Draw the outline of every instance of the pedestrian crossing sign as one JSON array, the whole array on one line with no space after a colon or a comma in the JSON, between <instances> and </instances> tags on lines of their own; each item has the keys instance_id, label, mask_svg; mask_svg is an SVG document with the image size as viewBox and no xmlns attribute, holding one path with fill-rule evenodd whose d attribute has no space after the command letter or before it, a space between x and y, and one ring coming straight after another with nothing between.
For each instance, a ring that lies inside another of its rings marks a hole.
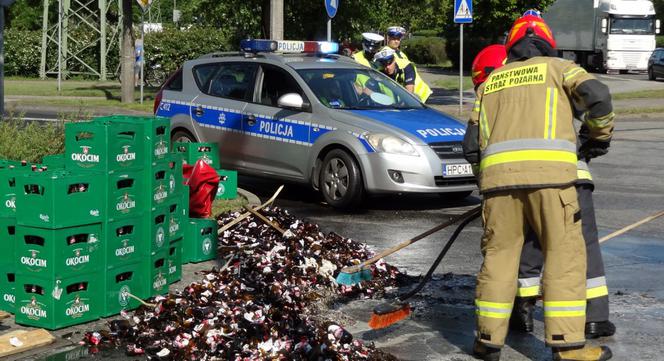
<instances>
[{"instance_id":1,"label":"pedestrian crossing sign","mask_svg":"<svg viewBox=\"0 0 664 361\"><path fill-rule=\"evenodd\" d=\"M472 0L455 0L454 15L454 23L472 23Z\"/></svg>"}]
</instances>

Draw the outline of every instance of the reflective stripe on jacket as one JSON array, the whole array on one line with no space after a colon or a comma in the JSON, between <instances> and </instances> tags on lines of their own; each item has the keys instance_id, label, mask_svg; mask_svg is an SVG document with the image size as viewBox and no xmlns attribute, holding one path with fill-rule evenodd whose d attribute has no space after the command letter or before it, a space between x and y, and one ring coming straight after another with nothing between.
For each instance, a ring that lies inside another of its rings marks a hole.
<instances>
[{"instance_id":1,"label":"reflective stripe on jacket","mask_svg":"<svg viewBox=\"0 0 664 361\"><path fill-rule=\"evenodd\" d=\"M592 105L596 117L587 117L585 122L591 129L591 138L599 140L610 140L613 128L613 114L608 91L587 72L570 61L548 57L535 57L524 61L512 62L491 73L487 80L478 90L479 102L474 109L468 126L479 124L480 173L479 178L480 192L514 188L538 188L571 184L577 180L576 134L573 124L573 111L570 99L580 99L594 97L602 106ZM597 115L597 109L609 110L607 114Z\"/></svg>"}]
</instances>

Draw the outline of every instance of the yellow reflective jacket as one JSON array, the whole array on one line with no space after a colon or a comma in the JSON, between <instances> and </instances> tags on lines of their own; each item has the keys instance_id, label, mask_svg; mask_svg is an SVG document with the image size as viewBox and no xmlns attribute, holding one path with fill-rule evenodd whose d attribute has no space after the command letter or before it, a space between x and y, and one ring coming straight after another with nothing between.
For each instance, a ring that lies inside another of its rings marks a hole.
<instances>
[{"instance_id":1,"label":"yellow reflective jacket","mask_svg":"<svg viewBox=\"0 0 664 361\"><path fill-rule=\"evenodd\" d=\"M468 126L478 126L479 148L479 186L482 193L504 189L523 188L539 188L572 184L578 179L576 147L576 134L573 124L573 106L570 99L577 100L589 108L585 121L590 130L590 138L599 141L610 141L613 129L613 113L608 88L574 63L563 59L548 57L535 57L530 59L510 63L491 73L486 82L478 88L478 96Z\"/></svg>"},{"instance_id":2,"label":"yellow reflective jacket","mask_svg":"<svg viewBox=\"0 0 664 361\"><path fill-rule=\"evenodd\" d=\"M350 56L358 63L368 67L372 68L371 61L374 59L367 59L365 55L363 50L359 50L361 51L357 51Z\"/></svg>"}]
</instances>

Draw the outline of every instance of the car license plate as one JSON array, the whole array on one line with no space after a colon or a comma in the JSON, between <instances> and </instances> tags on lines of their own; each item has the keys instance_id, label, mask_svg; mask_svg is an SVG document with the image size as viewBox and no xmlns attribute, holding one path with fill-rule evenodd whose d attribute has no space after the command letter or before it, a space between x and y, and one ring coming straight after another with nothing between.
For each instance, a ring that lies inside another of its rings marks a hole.
<instances>
[{"instance_id":1,"label":"car license plate","mask_svg":"<svg viewBox=\"0 0 664 361\"><path fill-rule=\"evenodd\" d=\"M443 165L443 176L446 177L472 176L473 174L471 164L467 163L462 164L449 164Z\"/></svg>"}]
</instances>

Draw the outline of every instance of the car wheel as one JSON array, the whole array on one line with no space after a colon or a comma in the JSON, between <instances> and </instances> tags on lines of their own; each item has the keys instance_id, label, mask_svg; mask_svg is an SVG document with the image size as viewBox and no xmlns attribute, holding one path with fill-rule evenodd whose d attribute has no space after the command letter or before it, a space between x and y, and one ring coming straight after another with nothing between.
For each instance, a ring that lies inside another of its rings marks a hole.
<instances>
[{"instance_id":1,"label":"car wheel","mask_svg":"<svg viewBox=\"0 0 664 361\"><path fill-rule=\"evenodd\" d=\"M648 76L649 80L656 80L656 76L655 75L652 67L648 68Z\"/></svg>"},{"instance_id":2,"label":"car wheel","mask_svg":"<svg viewBox=\"0 0 664 361\"><path fill-rule=\"evenodd\" d=\"M472 191L463 191L461 192L460 192L439 193L439 195L442 199L456 201L462 200L466 198L472 194Z\"/></svg>"},{"instance_id":3,"label":"car wheel","mask_svg":"<svg viewBox=\"0 0 664 361\"><path fill-rule=\"evenodd\" d=\"M171 142L179 142L183 143L192 142L196 142L195 138L192 134L185 130L178 130L174 132L173 132L171 136Z\"/></svg>"},{"instance_id":4,"label":"car wheel","mask_svg":"<svg viewBox=\"0 0 664 361\"><path fill-rule=\"evenodd\" d=\"M364 190L360 168L355 160L344 150L336 149L329 152L323 160L319 178L320 190L326 202L335 208L348 209L358 204L362 199L364 194Z\"/></svg>"}]
</instances>

